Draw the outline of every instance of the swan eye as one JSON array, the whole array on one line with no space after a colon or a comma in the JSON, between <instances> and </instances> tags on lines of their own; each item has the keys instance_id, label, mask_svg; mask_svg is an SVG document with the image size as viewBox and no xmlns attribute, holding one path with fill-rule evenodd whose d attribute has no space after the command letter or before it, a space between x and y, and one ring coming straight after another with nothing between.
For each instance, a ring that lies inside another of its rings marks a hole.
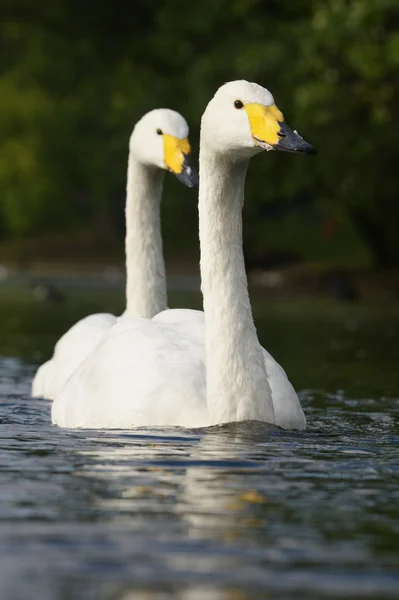
<instances>
[{"instance_id":1,"label":"swan eye","mask_svg":"<svg viewBox=\"0 0 399 600\"><path fill-rule=\"evenodd\" d=\"M163 133L163 131L162 130L158 128L156 131L156 132L158 135L162 135Z\"/></svg>"},{"instance_id":2,"label":"swan eye","mask_svg":"<svg viewBox=\"0 0 399 600\"><path fill-rule=\"evenodd\" d=\"M235 108L238 109L242 109L244 106L243 102L239 100L236 100L234 103Z\"/></svg>"}]
</instances>

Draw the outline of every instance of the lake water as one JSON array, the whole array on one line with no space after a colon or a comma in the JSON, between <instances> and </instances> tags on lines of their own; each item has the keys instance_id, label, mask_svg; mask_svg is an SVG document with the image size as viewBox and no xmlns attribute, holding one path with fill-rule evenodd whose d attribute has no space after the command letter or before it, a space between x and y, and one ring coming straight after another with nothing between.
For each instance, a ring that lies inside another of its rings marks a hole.
<instances>
[{"instance_id":1,"label":"lake water","mask_svg":"<svg viewBox=\"0 0 399 600\"><path fill-rule=\"evenodd\" d=\"M287 432L258 423L244 423L203 430L143 429L120 431L89 431L63 430L50 426L50 403L29 398L30 383L36 364L46 357L58 336L80 316L102 308L121 310L122 295L72 294L59 306L35 301L27 291L9 290L0 293L0 600L54 600L245 599L397 598L399 586L399 441L398 418L399 310L389 306L340 305L325 301L253 299L261 340L286 369L299 394L310 425L304 433ZM199 298L172 296L171 305L198 304Z\"/></svg>"}]
</instances>

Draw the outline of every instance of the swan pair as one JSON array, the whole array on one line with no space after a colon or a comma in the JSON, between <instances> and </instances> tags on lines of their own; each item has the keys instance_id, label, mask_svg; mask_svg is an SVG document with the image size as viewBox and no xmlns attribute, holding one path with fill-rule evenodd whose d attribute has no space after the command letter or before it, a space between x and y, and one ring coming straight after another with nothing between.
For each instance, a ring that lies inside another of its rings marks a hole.
<instances>
[{"instance_id":1,"label":"swan pair","mask_svg":"<svg viewBox=\"0 0 399 600\"><path fill-rule=\"evenodd\" d=\"M174 426L197 427L244 420L260 420L288 429L304 429L306 421L297 396L284 371L260 345L252 316L242 250L242 213L246 171L250 158L262 150L281 150L314 154L316 150L287 126L269 91L253 83L237 81L223 85L207 106L201 122L199 214L202 289L204 301L204 312L188 310L164 310L151 319L125 315L107 329L94 349L75 370L56 397L52 407L52 422L63 427L91 427Z\"/></svg>"}]
</instances>

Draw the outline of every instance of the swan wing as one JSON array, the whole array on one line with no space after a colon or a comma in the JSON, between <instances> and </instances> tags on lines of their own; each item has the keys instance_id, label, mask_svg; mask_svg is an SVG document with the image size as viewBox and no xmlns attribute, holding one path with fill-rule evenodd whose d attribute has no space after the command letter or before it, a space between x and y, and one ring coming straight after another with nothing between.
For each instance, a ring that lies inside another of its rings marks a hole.
<instances>
[{"instance_id":1,"label":"swan wing","mask_svg":"<svg viewBox=\"0 0 399 600\"><path fill-rule=\"evenodd\" d=\"M306 419L301 407L298 397L284 370L278 362L272 357L270 353L263 349L264 358L266 370L271 390L276 424L287 429L304 429L306 426ZM172 309L161 312L152 319L159 322L180 324L181 327L187 326L190 328L191 336L196 338L204 353L205 320L205 316L203 311L185 309ZM202 359L205 363L205 352Z\"/></svg>"},{"instance_id":2,"label":"swan wing","mask_svg":"<svg viewBox=\"0 0 399 600\"><path fill-rule=\"evenodd\" d=\"M276 424L285 429L299 429L301 430L306 428L306 419L302 409L297 395L284 370L278 362L263 348L263 352L267 376L271 390Z\"/></svg>"},{"instance_id":3,"label":"swan wing","mask_svg":"<svg viewBox=\"0 0 399 600\"><path fill-rule=\"evenodd\" d=\"M62 388L69 377L86 357L96 346L104 334L117 320L115 316L107 313L99 313L84 318L76 323L60 338L55 346L53 357L39 368L33 380L32 387L32 397L41 397L52 400Z\"/></svg>"},{"instance_id":4,"label":"swan wing","mask_svg":"<svg viewBox=\"0 0 399 600\"><path fill-rule=\"evenodd\" d=\"M56 398L52 408L52 423L65 427L108 428L128 428L134 426L205 426L208 422L206 399L206 383L203 342L199 340L198 326L187 321L183 323L167 323L144 319L126 317L110 328L98 345L76 370Z\"/></svg>"}]
</instances>

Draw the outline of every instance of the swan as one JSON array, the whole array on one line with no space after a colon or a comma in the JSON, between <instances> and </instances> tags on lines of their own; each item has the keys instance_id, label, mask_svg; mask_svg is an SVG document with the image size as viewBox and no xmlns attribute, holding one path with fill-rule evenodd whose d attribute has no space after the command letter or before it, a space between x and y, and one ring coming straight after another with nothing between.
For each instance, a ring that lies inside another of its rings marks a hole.
<instances>
[{"instance_id":1,"label":"swan","mask_svg":"<svg viewBox=\"0 0 399 600\"><path fill-rule=\"evenodd\" d=\"M257 84L244 81L236 81L222 85L208 105L201 120L199 208L200 265L204 312L179 309L162 312L150 320L129 317L112 326L95 349L73 374L52 404L52 423L62 427L105 428L123 428L135 426L172 426L199 427L244 420L260 420L288 429L305 429L306 420L298 398L283 369L259 343L251 311L242 247L242 213L246 172L250 157L265 149L314 154L316 150L288 127L270 92Z\"/></svg>"},{"instance_id":2,"label":"swan","mask_svg":"<svg viewBox=\"0 0 399 600\"><path fill-rule=\"evenodd\" d=\"M169 109L156 109L144 115L136 124L130 138L127 178L126 217L126 238L125 242L126 258L126 315L150 318L167 308L167 298L165 268L163 257L160 221L160 204L165 170L169 170L177 176L180 181L189 187L197 187L198 175L190 160L190 145L188 139L188 126L181 114ZM98 343L106 331L117 322L118 317L103 312L85 317L72 326L60 339L55 346L53 357L39 368L32 382L32 396L53 400L70 375Z\"/></svg>"}]
</instances>

